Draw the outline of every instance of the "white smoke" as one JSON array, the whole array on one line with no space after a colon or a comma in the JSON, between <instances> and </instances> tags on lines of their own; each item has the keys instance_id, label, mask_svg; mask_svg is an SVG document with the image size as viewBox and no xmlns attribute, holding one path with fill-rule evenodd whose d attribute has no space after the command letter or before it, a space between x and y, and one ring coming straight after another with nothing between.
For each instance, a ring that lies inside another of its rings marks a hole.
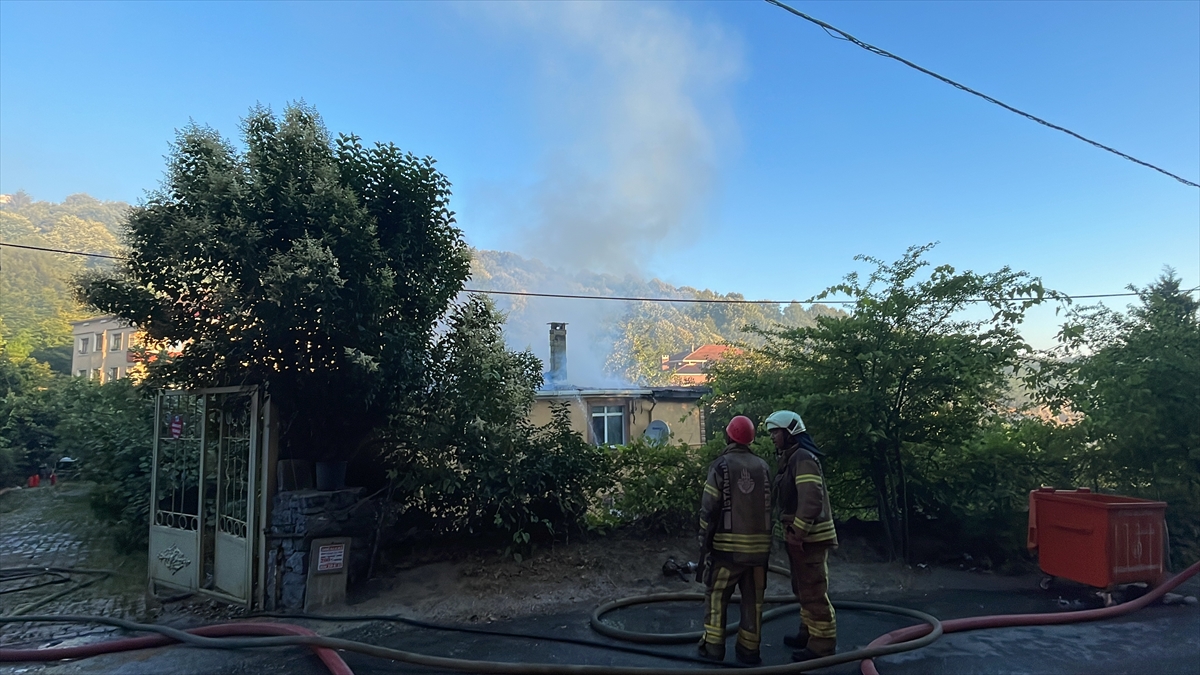
<instances>
[{"instance_id":1,"label":"white smoke","mask_svg":"<svg viewBox=\"0 0 1200 675\"><path fill-rule=\"evenodd\" d=\"M498 205L517 225L519 250L562 272L535 279L472 279L472 286L555 293L611 294L617 289L601 287L573 275L587 271L615 273L636 286L645 286L638 274L660 248L680 249L698 236L706 208L711 203L719 154L736 138L727 92L741 68L741 50L736 40L717 25L699 25L668 6L628 3L560 2L469 4L470 11L486 14L489 26L536 47L540 69L532 108L543 150L537 178L530 188L515 188ZM504 331L511 348L530 348L548 364L548 322L568 322L567 383L578 386L629 386L606 371L605 362L613 347L612 328L625 309L624 303L508 297L496 300L511 315Z\"/></svg>"},{"instance_id":2,"label":"white smoke","mask_svg":"<svg viewBox=\"0 0 1200 675\"><path fill-rule=\"evenodd\" d=\"M521 4L516 14L522 24L543 36L543 93L536 103L548 149L543 159L542 177L528 198L522 250L554 266L622 273L633 271L659 246L677 249L695 236L713 191L718 152L735 136L725 93L742 66L737 42L716 26L699 26L666 7L629 3L582 2Z\"/></svg>"}]
</instances>

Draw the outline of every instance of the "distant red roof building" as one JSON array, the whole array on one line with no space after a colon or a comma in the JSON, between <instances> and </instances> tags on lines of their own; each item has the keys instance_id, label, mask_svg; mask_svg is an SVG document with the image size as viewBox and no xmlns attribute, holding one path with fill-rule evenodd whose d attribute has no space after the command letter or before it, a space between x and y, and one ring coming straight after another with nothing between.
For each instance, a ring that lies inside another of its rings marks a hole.
<instances>
[{"instance_id":1,"label":"distant red roof building","mask_svg":"<svg viewBox=\"0 0 1200 675\"><path fill-rule=\"evenodd\" d=\"M730 350L737 354L741 351L726 345L707 344L687 352L682 352L672 355L662 355L661 367L662 371L672 371L672 375L670 380L672 384L693 385L702 385L707 383L708 379L707 371L710 364L723 359Z\"/></svg>"}]
</instances>

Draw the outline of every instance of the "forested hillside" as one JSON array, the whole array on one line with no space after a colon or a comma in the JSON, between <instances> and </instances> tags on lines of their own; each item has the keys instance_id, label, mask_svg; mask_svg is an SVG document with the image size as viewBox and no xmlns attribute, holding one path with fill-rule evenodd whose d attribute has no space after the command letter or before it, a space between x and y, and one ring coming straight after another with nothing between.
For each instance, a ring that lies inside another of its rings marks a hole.
<instances>
[{"instance_id":1,"label":"forested hillside","mask_svg":"<svg viewBox=\"0 0 1200 675\"><path fill-rule=\"evenodd\" d=\"M72 278L90 267L108 264L102 259L49 253L4 247L0 254L0 338L8 355L19 359L33 354L61 369L64 353L69 368L70 322L83 318L88 314L74 299ZM129 207L126 203L101 201L84 194L71 195L60 203L34 201L23 192L17 192L0 205L0 240L10 243L113 255L120 251L119 233Z\"/></svg>"},{"instance_id":2,"label":"forested hillside","mask_svg":"<svg viewBox=\"0 0 1200 675\"><path fill-rule=\"evenodd\" d=\"M659 368L660 357L709 343L744 340L755 345L760 338L742 329L750 323L765 327L777 323L791 328L812 325L815 315L841 312L819 304L807 310L795 303L783 306L753 304L604 301L513 296L495 296L498 306L509 314L504 330L511 346L528 347L545 360L548 351L547 322L568 322L568 380L573 384L588 386L629 383L662 384L670 376ZM708 290L673 286L662 281L629 275L623 277L580 270L569 273L512 253L493 251L474 251L470 289L604 296L698 299L746 299L736 292L724 295Z\"/></svg>"},{"instance_id":3,"label":"forested hillside","mask_svg":"<svg viewBox=\"0 0 1200 675\"><path fill-rule=\"evenodd\" d=\"M548 349L547 322L569 322L569 376L572 383L588 386L635 383L662 384L668 375L659 369L660 357L708 343L758 339L741 330L746 324L797 326L810 325L815 314L837 312L819 304L807 310L796 304L781 307L772 305L626 302L495 296L498 306L508 314L505 336L512 347L528 348L545 361ZM19 359L31 355L59 366L65 357L69 361L70 323L89 314L75 301L70 280L86 268L110 264L102 259L5 248L0 253L3 269L0 279L0 329L8 356ZM122 231L129 204L101 201L84 194L70 195L61 204L34 200L20 191L0 206L0 233L4 242L112 255L120 252ZM726 299L743 299L738 293L725 295L631 275L621 277L582 270L564 271L510 252L476 250L469 289L612 296Z\"/></svg>"}]
</instances>

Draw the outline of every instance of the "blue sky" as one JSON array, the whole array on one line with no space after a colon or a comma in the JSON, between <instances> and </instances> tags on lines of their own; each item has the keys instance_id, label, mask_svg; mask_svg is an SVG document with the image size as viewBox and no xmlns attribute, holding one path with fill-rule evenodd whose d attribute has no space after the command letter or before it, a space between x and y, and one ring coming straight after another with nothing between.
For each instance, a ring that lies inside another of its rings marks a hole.
<instances>
[{"instance_id":1,"label":"blue sky","mask_svg":"<svg viewBox=\"0 0 1200 675\"><path fill-rule=\"evenodd\" d=\"M454 208L472 246L519 251L557 264L659 277L672 283L777 299L805 298L862 265L851 260L859 252L894 260L908 245L940 241L930 260L982 272L1008 265L1042 277L1048 286L1069 293L1121 292L1127 283L1146 284L1171 264L1189 287L1200 283L1200 191L1016 116L850 44L764 2L621 3L0 3L0 189L55 201L75 191L134 203L159 182L173 131L193 119L236 138L239 118L256 102L278 109L300 98L319 109L330 128L434 156L455 185ZM795 2L796 7L905 58L1194 181L1200 180L1200 2L1104 2ZM1055 329L1053 310L1034 314L1029 336L1044 344Z\"/></svg>"}]
</instances>

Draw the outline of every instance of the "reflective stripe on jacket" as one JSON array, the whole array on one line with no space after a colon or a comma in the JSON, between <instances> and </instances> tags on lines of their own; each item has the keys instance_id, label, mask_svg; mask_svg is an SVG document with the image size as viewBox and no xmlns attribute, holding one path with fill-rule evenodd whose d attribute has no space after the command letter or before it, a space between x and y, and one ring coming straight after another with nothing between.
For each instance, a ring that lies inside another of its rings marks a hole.
<instances>
[{"instance_id":1,"label":"reflective stripe on jacket","mask_svg":"<svg viewBox=\"0 0 1200 675\"><path fill-rule=\"evenodd\" d=\"M716 558L742 564L765 564L769 556L771 543L771 488L768 464L743 445L731 444L710 465L702 496L700 519L700 544L702 551L711 551Z\"/></svg>"},{"instance_id":2,"label":"reflective stripe on jacket","mask_svg":"<svg viewBox=\"0 0 1200 675\"><path fill-rule=\"evenodd\" d=\"M828 494L819 460L815 454L802 447L795 447L785 452L786 461L776 480L781 510L780 518L785 528L787 541L792 543L838 545Z\"/></svg>"}]
</instances>

